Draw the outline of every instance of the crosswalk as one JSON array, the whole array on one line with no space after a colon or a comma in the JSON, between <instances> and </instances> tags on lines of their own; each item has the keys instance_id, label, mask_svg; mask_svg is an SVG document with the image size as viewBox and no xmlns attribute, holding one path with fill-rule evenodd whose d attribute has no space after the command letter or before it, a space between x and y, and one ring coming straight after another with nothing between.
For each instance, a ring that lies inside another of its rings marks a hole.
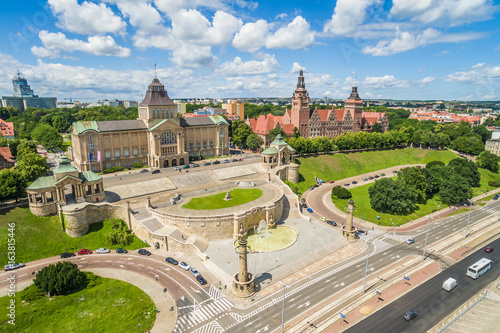
<instances>
[{"instance_id":1,"label":"crosswalk","mask_svg":"<svg viewBox=\"0 0 500 333\"><path fill-rule=\"evenodd\" d=\"M209 300L202 303L204 304L196 303L196 305L179 308L178 319L173 332L185 332L193 327L216 317L222 313L232 308L233 306L227 299L217 291L216 299L211 293L212 299ZM219 332L216 329L209 332ZM213 321L210 326L214 326ZM222 327L220 327L221 331Z\"/></svg>"},{"instance_id":2,"label":"crosswalk","mask_svg":"<svg viewBox=\"0 0 500 333\"><path fill-rule=\"evenodd\" d=\"M224 332L224 330L218 322L214 320L214 321L211 322L193 331L193 333L220 333Z\"/></svg>"},{"instance_id":3,"label":"crosswalk","mask_svg":"<svg viewBox=\"0 0 500 333\"><path fill-rule=\"evenodd\" d=\"M382 252L387 249L391 248L393 245L389 243L379 239L375 239L373 242L373 244L375 248L375 250L373 254L377 253Z\"/></svg>"},{"instance_id":4,"label":"crosswalk","mask_svg":"<svg viewBox=\"0 0 500 333\"><path fill-rule=\"evenodd\" d=\"M215 300L219 299L224 297L214 285L210 285L209 292L208 292L211 298Z\"/></svg>"},{"instance_id":5,"label":"crosswalk","mask_svg":"<svg viewBox=\"0 0 500 333\"><path fill-rule=\"evenodd\" d=\"M388 233L390 234L386 234L382 239L390 239L394 240L398 242L403 242L410 238L411 238L411 236L403 235L396 235L393 233Z\"/></svg>"}]
</instances>

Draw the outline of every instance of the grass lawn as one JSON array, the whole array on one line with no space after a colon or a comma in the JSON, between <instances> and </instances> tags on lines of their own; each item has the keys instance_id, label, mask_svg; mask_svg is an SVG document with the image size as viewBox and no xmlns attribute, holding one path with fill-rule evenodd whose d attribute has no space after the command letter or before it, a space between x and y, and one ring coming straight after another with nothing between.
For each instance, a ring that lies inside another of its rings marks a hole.
<instances>
[{"instance_id":1,"label":"grass lawn","mask_svg":"<svg viewBox=\"0 0 500 333\"><path fill-rule=\"evenodd\" d=\"M367 221L385 226L396 226L404 224L410 221L426 215L434 211L444 207L439 198L436 196L429 200L428 200L426 205L417 204L417 210L413 213L405 216L380 213L371 208L368 190L368 188L374 184L369 184L361 186L355 187L349 190L352 194L352 198L355 202L357 209L354 213L354 216L361 218ZM339 209L343 210L347 205L347 199L334 199L333 202ZM379 216L380 220L377 220L377 216Z\"/></svg>"},{"instance_id":2,"label":"grass lawn","mask_svg":"<svg viewBox=\"0 0 500 333\"><path fill-rule=\"evenodd\" d=\"M467 208L464 208L457 210L454 212L447 215L446 214L447 218L449 216L451 216L464 213L469 212L469 209Z\"/></svg>"},{"instance_id":3,"label":"grass lawn","mask_svg":"<svg viewBox=\"0 0 500 333\"><path fill-rule=\"evenodd\" d=\"M473 188L473 197L499 188L490 186L488 184L489 181L496 180L500 179L500 174L491 172L491 171L484 169L479 168L479 171L481 175L480 185L481 186L477 188Z\"/></svg>"},{"instance_id":4,"label":"grass lawn","mask_svg":"<svg viewBox=\"0 0 500 333\"><path fill-rule=\"evenodd\" d=\"M115 249L121 246L117 245L112 245L107 241L107 236L113 229L113 223L109 220L92 224L89 229L89 233L79 238L73 238L69 236L62 230L62 226L57 216L45 217L39 217L32 214L27 207L18 207L11 209L6 209L0 210L0 253L7 253L8 223L15 223L15 230L16 262L27 262L60 254L65 252L65 242L69 251L75 252L82 248L87 248L93 250L103 247ZM134 235L134 241L124 248L132 250L149 246ZM0 266L3 267L6 263L6 256L0 256Z\"/></svg>"},{"instance_id":5,"label":"grass lawn","mask_svg":"<svg viewBox=\"0 0 500 333\"><path fill-rule=\"evenodd\" d=\"M19 292L16 293L16 317L15 326L7 323L5 315L0 326L0 331L5 332L136 332L142 332L146 329L150 330L156 318L155 306L151 298L140 289L130 284L118 280L98 277L96 285L90 286L81 291L65 296L57 296L50 299L46 297L23 303ZM5 296L0 299L0 308L6 309L12 297ZM141 323L141 331L137 328Z\"/></svg>"},{"instance_id":6,"label":"grass lawn","mask_svg":"<svg viewBox=\"0 0 500 333\"><path fill-rule=\"evenodd\" d=\"M230 191L230 193L233 199L229 200L224 200L226 192L220 193L213 195L202 197L193 198L186 204L181 207L188 209L207 210L226 208L240 205L257 199L262 195L262 191L259 189L234 189Z\"/></svg>"},{"instance_id":7,"label":"grass lawn","mask_svg":"<svg viewBox=\"0 0 500 333\"><path fill-rule=\"evenodd\" d=\"M306 189L315 184L314 178L315 176L325 181L341 179L400 165L409 164L426 164L429 162L437 160L446 163L458 156L449 150L441 151L410 148L401 149L374 151L361 152L345 154L323 155L296 159L299 169L299 183L297 184L298 192L303 193Z\"/></svg>"}]
</instances>

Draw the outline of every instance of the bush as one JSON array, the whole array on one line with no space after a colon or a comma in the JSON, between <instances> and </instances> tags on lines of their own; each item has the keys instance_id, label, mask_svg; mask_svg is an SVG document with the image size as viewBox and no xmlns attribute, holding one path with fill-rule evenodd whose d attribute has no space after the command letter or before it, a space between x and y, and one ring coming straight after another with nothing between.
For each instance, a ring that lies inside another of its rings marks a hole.
<instances>
[{"instance_id":1,"label":"bush","mask_svg":"<svg viewBox=\"0 0 500 333\"><path fill-rule=\"evenodd\" d=\"M122 167L112 167L114 168L105 169L101 172L104 174L112 173L120 171L122 171L125 169Z\"/></svg>"},{"instance_id":2,"label":"bush","mask_svg":"<svg viewBox=\"0 0 500 333\"><path fill-rule=\"evenodd\" d=\"M334 197L336 197L340 199L348 199L352 198L352 195L350 191L343 187L340 186L336 186L332 188L332 192L331 196L333 200Z\"/></svg>"},{"instance_id":3,"label":"bush","mask_svg":"<svg viewBox=\"0 0 500 333\"><path fill-rule=\"evenodd\" d=\"M493 181L489 181L488 184L489 186L496 187L500 187L500 180L495 180Z\"/></svg>"},{"instance_id":4,"label":"bush","mask_svg":"<svg viewBox=\"0 0 500 333\"><path fill-rule=\"evenodd\" d=\"M64 295L72 293L85 288L87 284L87 276L79 270L77 265L67 261L63 262L59 262L55 265L52 264L43 268L43 269L39 271L34 281L34 285L45 292L54 295Z\"/></svg>"},{"instance_id":5,"label":"bush","mask_svg":"<svg viewBox=\"0 0 500 333\"><path fill-rule=\"evenodd\" d=\"M108 242L112 245L116 245L118 244L123 246L131 244L133 240L133 236L123 220L117 219L112 220L113 226L113 231L107 235Z\"/></svg>"},{"instance_id":6,"label":"bush","mask_svg":"<svg viewBox=\"0 0 500 333\"><path fill-rule=\"evenodd\" d=\"M138 163L132 166L134 167L132 168L136 169L143 168L143 164L142 163Z\"/></svg>"},{"instance_id":7,"label":"bush","mask_svg":"<svg viewBox=\"0 0 500 333\"><path fill-rule=\"evenodd\" d=\"M30 286L24 289L20 292L20 295L22 300L28 302L36 300L44 297L45 296L44 292L35 285L30 285Z\"/></svg>"}]
</instances>

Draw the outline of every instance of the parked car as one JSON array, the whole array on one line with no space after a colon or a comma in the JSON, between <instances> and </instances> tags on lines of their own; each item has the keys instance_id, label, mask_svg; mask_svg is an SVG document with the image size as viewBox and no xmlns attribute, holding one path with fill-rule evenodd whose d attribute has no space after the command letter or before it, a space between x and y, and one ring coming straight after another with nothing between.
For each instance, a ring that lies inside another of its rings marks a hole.
<instances>
[{"instance_id":1,"label":"parked car","mask_svg":"<svg viewBox=\"0 0 500 333\"><path fill-rule=\"evenodd\" d=\"M209 162L206 162L205 161L204 166L208 166L213 164Z\"/></svg>"},{"instance_id":2,"label":"parked car","mask_svg":"<svg viewBox=\"0 0 500 333\"><path fill-rule=\"evenodd\" d=\"M368 178L364 177L366 178L362 178L363 181L368 181Z\"/></svg>"},{"instance_id":3,"label":"parked car","mask_svg":"<svg viewBox=\"0 0 500 333\"><path fill-rule=\"evenodd\" d=\"M90 250L86 249L82 249L78 251L78 255L81 255L90 254L93 252Z\"/></svg>"},{"instance_id":4,"label":"parked car","mask_svg":"<svg viewBox=\"0 0 500 333\"><path fill-rule=\"evenodd\" d=\"M192 267L189 270L189 271L195 278L200 275L201 275L197 270Z\"/></svg>"},{"instance_id":5,"label":"parked car","mask_svg":"<svg viewBox=\"0 0 500 333\"><path fill-rule=\"evenodd\" d=\"M500 194L498 194L494 196L493 199L494 200L498 200L496 199L500 198Z\"/></svg>"},{"instance_id":6,"label":"parked car","mask_svg":"<svg viewBox=\"0 0 500 333\"><path fill-rule=\"evenodd\" d=\"M359 182L355 181L352 181L352 184L357 184Z\"/></svg>"},{"instance_id":7,"label":"parked car","mask_svg":"<svg viewBox=\"0 0 500 333\"><path fill-rule=\"evenodd\" d=\"M151 252L147 251L149 250L143 249L139 249L138 252L140 255L144 255L149 256L151 255Z\"/></svg>"},{"instance_id":8,"label":"parked car","mask_svg":"<svg viewBox=\"0 0 500 333\"><path fill-rule=\"evenodd\" d=\"M96 252L97 254L110 253L110 250L105 248L100 248L96 250Z\"/></svg>"},{"instance_id":9,"label":"parked car","mask_svg":"<svg viewBox=\"0 0 500 333\"><path fill-rule=\"evenodd\" d=\"M239 158L238 162L239 161L243 161L243 158Z\"/></svg>"},{"instance_id":10,"label":"parked car","mask_svg":"<svg viewBox=\"0 0 500 333\"><path fill-rule=\"evenodd\" d=\"M307 210L309 213L313 213L313 212L312 208L307 208Z\"/></svg>"},{"instance_id":11,"label":"parked car","mask_svg":"<svg viewBox=\"0 0 500 333\"><path fill-rule=\"evenodd\" d=\"M379 178L380 176L379 175L375 175L374 178Z\"/></svg>"},{"instance_id":12,"label":"parked car","mask_svg":"<svg viewBox=\"0 0 500 333\"><path fill-rule=\"evenodd\" d=\"M396 170L394 170L393 173L397 174L399 172Z\"/></svg>"},{"instance_id":13,"label":"parked car","mask_svg":"<svg viewBox=\"0 0 500 333\"><path fill-rule=\"evenodd\" d=\"M319 218L320 221L326 222L328 220L326 218L322 216L322 217Z\"/></svg>"},{"instance_id":14,"label":"parked car","mask_svg":"<svg viewBox=\"0 0 500 333\"><path fill-rule=\"evenodd\" d=\"M375 177L371 176L367 178L370 180L373 180L374 178Z\"/></svg>"},{"instance_id":15,"label":"parked car","mask_svg":"<svg viewBox=\"0 0 500 333\"><path fill-rule=\"evenodd\" d=\"M483 250L488 253L489 253L493 252L493 248L491 247L487 247Z\"/></svg>"},{"instance_id":16,"label":"parked car","mask_svg":"<svg viewBox=\"0 0 500 333\"><path fill-rule=\"evenodd\" d=\"M406 240L407 244L411 244L415 242L413 238L410 238Z\"/></svg>"},{"instance_id":17,"label":"parked car","mask_svg":"<svg viewBox=\"0 0 500 333\"><path fill-rule=\"evenodd\" d=\"M220 161L217 160L212 163L212 164L216 165L214 164L220 164Z\"/></svg>"},{"instance_id":18,"label":"parked car","mask_svg":"<svg viewBox=\"0 0 500 333\"><path fill-rule=\"evenodd\" d=\"M385 176L385 173L381 173L380 175L381 177Z\"/></svg>"},{"instance_id":19,"label":"parked car","mask_svg":"<svg viewBox=\"0 0 500 333\"><path fill-rule=\"evenodd\" d=\"M25 267L25 264L23 263L16 263L12 264L9 264L4 266L4 271L8 271L16 269L23 267Z\"/></svg>"},{"instance_id":20,"label":"parked car","mask_svg":"<svg viewBox=\"0 0 500 333\"><path fill-rule=\"evenodd\" d=\"M181 167L175 167L174 170L175 171L181 170L183 168Z\"/></svg>"},{"instance_id":21,"label":"parked car","mask_svg":"<svg viewBox=\"0 0 500 333\"><path fill-rule=\"evenodd\" d=\"M158 169L155 170L154 171L153 169L152 174L156 174L162 172Z\"/></svg>"},{"instance_id":22,"label":"parked car","mask_svg":"<svg viewBox=\"0 0 500 333\"><path fill-rule=\"evenodd\" d=\"M230 163L229 159L225 159L225 161L224 159L222 163Z\"/></svg>"},{"instance_id":23,"label":"parked car","mask_svg":"<svg viewBox=\"0 0 500 333\"><path fill-rule=\"evenodd\" d=\"M196 276L196 278L199 282L202 285L206 285L207 283L207 282L201 275L197 275L199 276Z\"/></svg>"},{"instance_id":24,"label":"parked car","mask_svg":"<svg viewBox=\"0 0 500 333\"><path fill-rule=\"evenodd\" d=\"M118 248L118 250L117 248L116 253L128 253L128 252L127 250L122 248L122 247Z\"/></svg>"},{"instance_id":25,"label":"parked car","mask_svg":"<svg viewBox=\"0 0 500 333\"><path fill-rule=\"evenodd\" d=\"M301 198L301 202L304 203L306 202L306 199L305 198Z\"/></svg>"},{"instance_id":26,"label":"parked car","mask_svg":"<svg viewBox=\"0 0 500 333\"><path fill-rule=\"evenodd\" d=\"M196 163L195 163L191 165L192 168L199 167L200 167L200 165Z\"/></svg>"},{"instance_id":27,"label":"parked car","mask_svg":"<svg viewBox=\"0 0 500 333\"><path fill-rule=\"evenodd\" d=\"M185 165L181 168L184 169L189 169L190 167L190 165Z\"/></svg>"},{"instance_id":28,"label":"parked car","mask_svg":"<svg viewBox=\"0 0 500 333\"><path fill-rule=\"evenodd\" d=\"M412 310L408 310L404 315L404 319L408 321L409 321L415 318L416 316L417 318L417 314L416 312Z\"/></svg>"},{"instance_id":29,"label":"parked car","mask_svg":"<svg viewBox=\"0 0 500 333\"><path fill-rule=\"evenodd\" d=\"M75 255L74 253L70 253L66 252L61 254L61 259L70 258L70 257L74 257Z\"/></svg>"},{"instance_id":30,"label":"parked car","mask_svg":"<svg viewBox=\"0 0 500 333\"><path fill-rule=\"evenodd\" d=\"M168 257L164 260L167 262L173 265L178 265L178 261L171 257Z\"/></svg>"},{"instance_id":31,"label":"parked car","mask_svg":"<svg viewBox=\"0 0 500 333\"><path fill-rule=\"evenodd\" d=\"M334 180L330 180L332 181L330 181L328 182L332 184L336 182Z\"/></svg>"},{"instance_id":32,"label":"parked car","mask_svg":"<svg viewBox=\"0 0 500 333\"><path fill-rule=\"evenodd\" d=\"M307 204L305 203L303 203L302 206L303 208L307 208Z\"/></svg>"},{"instance_id":33,"label":"parked car","mask_svg":"<svg viewBox=\"0 0 500 333\"><path fill-rule=\"evenodd\" d=\"M238 159L232 159L231 162L238 162Z\"/></svg>"},{"instance_id":34,"label":"parked car","mask_svg":"<svg viewBox=\"0 0 500 333\"><path fill-rule=\"evenodd\" d=\"M345 183L344 186L350 186L350 184L349 183Z\"/></svg>"},{"instance_id":35,"label":"parked car","mask_svg":"<svg viewBox=\"0 0 500 333\"><path fill-rule=\"evenodd\" d=\"M147 169L143 169L139 172L142 173L146 173L150 171Z\"/></svg>"},{"instance_id":36,"label":"parked car","mask_svg":"<svg viewBox=\"0 0 500 333\"><path fill-rule=\"evenodd\" d=\"M190 266L185 262L181 261L179 264L179 268L180 267L185 270L189 270L190 268Z\"/></svg>"},{"instance_id":37,"label":"parked car","mask_svg":"<svg viewBox=\"0 0 500 333\"><path fill-rule=\"evenodd\" d=\"M310 192L311 191L314 190L314 187L309 187Z\"/></svg>"},{"instance_id":38,"label":"parked car","mask_svg":"<svg viewBox=\"0 0 500 333\"><path fill-rule=\"evenodd\" d=\"M337 226L337 223L336 222L331 220L327 220L327 223L333 226Z\"/></svg>"}]
</instances>

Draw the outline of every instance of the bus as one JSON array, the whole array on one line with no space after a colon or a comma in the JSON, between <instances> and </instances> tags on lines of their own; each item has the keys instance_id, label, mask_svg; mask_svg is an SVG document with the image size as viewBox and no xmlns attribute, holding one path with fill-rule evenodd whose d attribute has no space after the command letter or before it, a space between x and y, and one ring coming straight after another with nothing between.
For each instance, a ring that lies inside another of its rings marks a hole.
<instances>
[{"instance_id":1,"label":"bus","mask_svg":"<svg viewBox=\"0 0 500 333\"><path fill-rule=\"evenodd\" d=\"M488 259L484 258L482 258L482 259L472 265L472 266L468 267L466 275L474 279L476 279L480 276L484 274L486 272L491 269L492 265L492 261Z\"/></svg>"}]
</instances>

